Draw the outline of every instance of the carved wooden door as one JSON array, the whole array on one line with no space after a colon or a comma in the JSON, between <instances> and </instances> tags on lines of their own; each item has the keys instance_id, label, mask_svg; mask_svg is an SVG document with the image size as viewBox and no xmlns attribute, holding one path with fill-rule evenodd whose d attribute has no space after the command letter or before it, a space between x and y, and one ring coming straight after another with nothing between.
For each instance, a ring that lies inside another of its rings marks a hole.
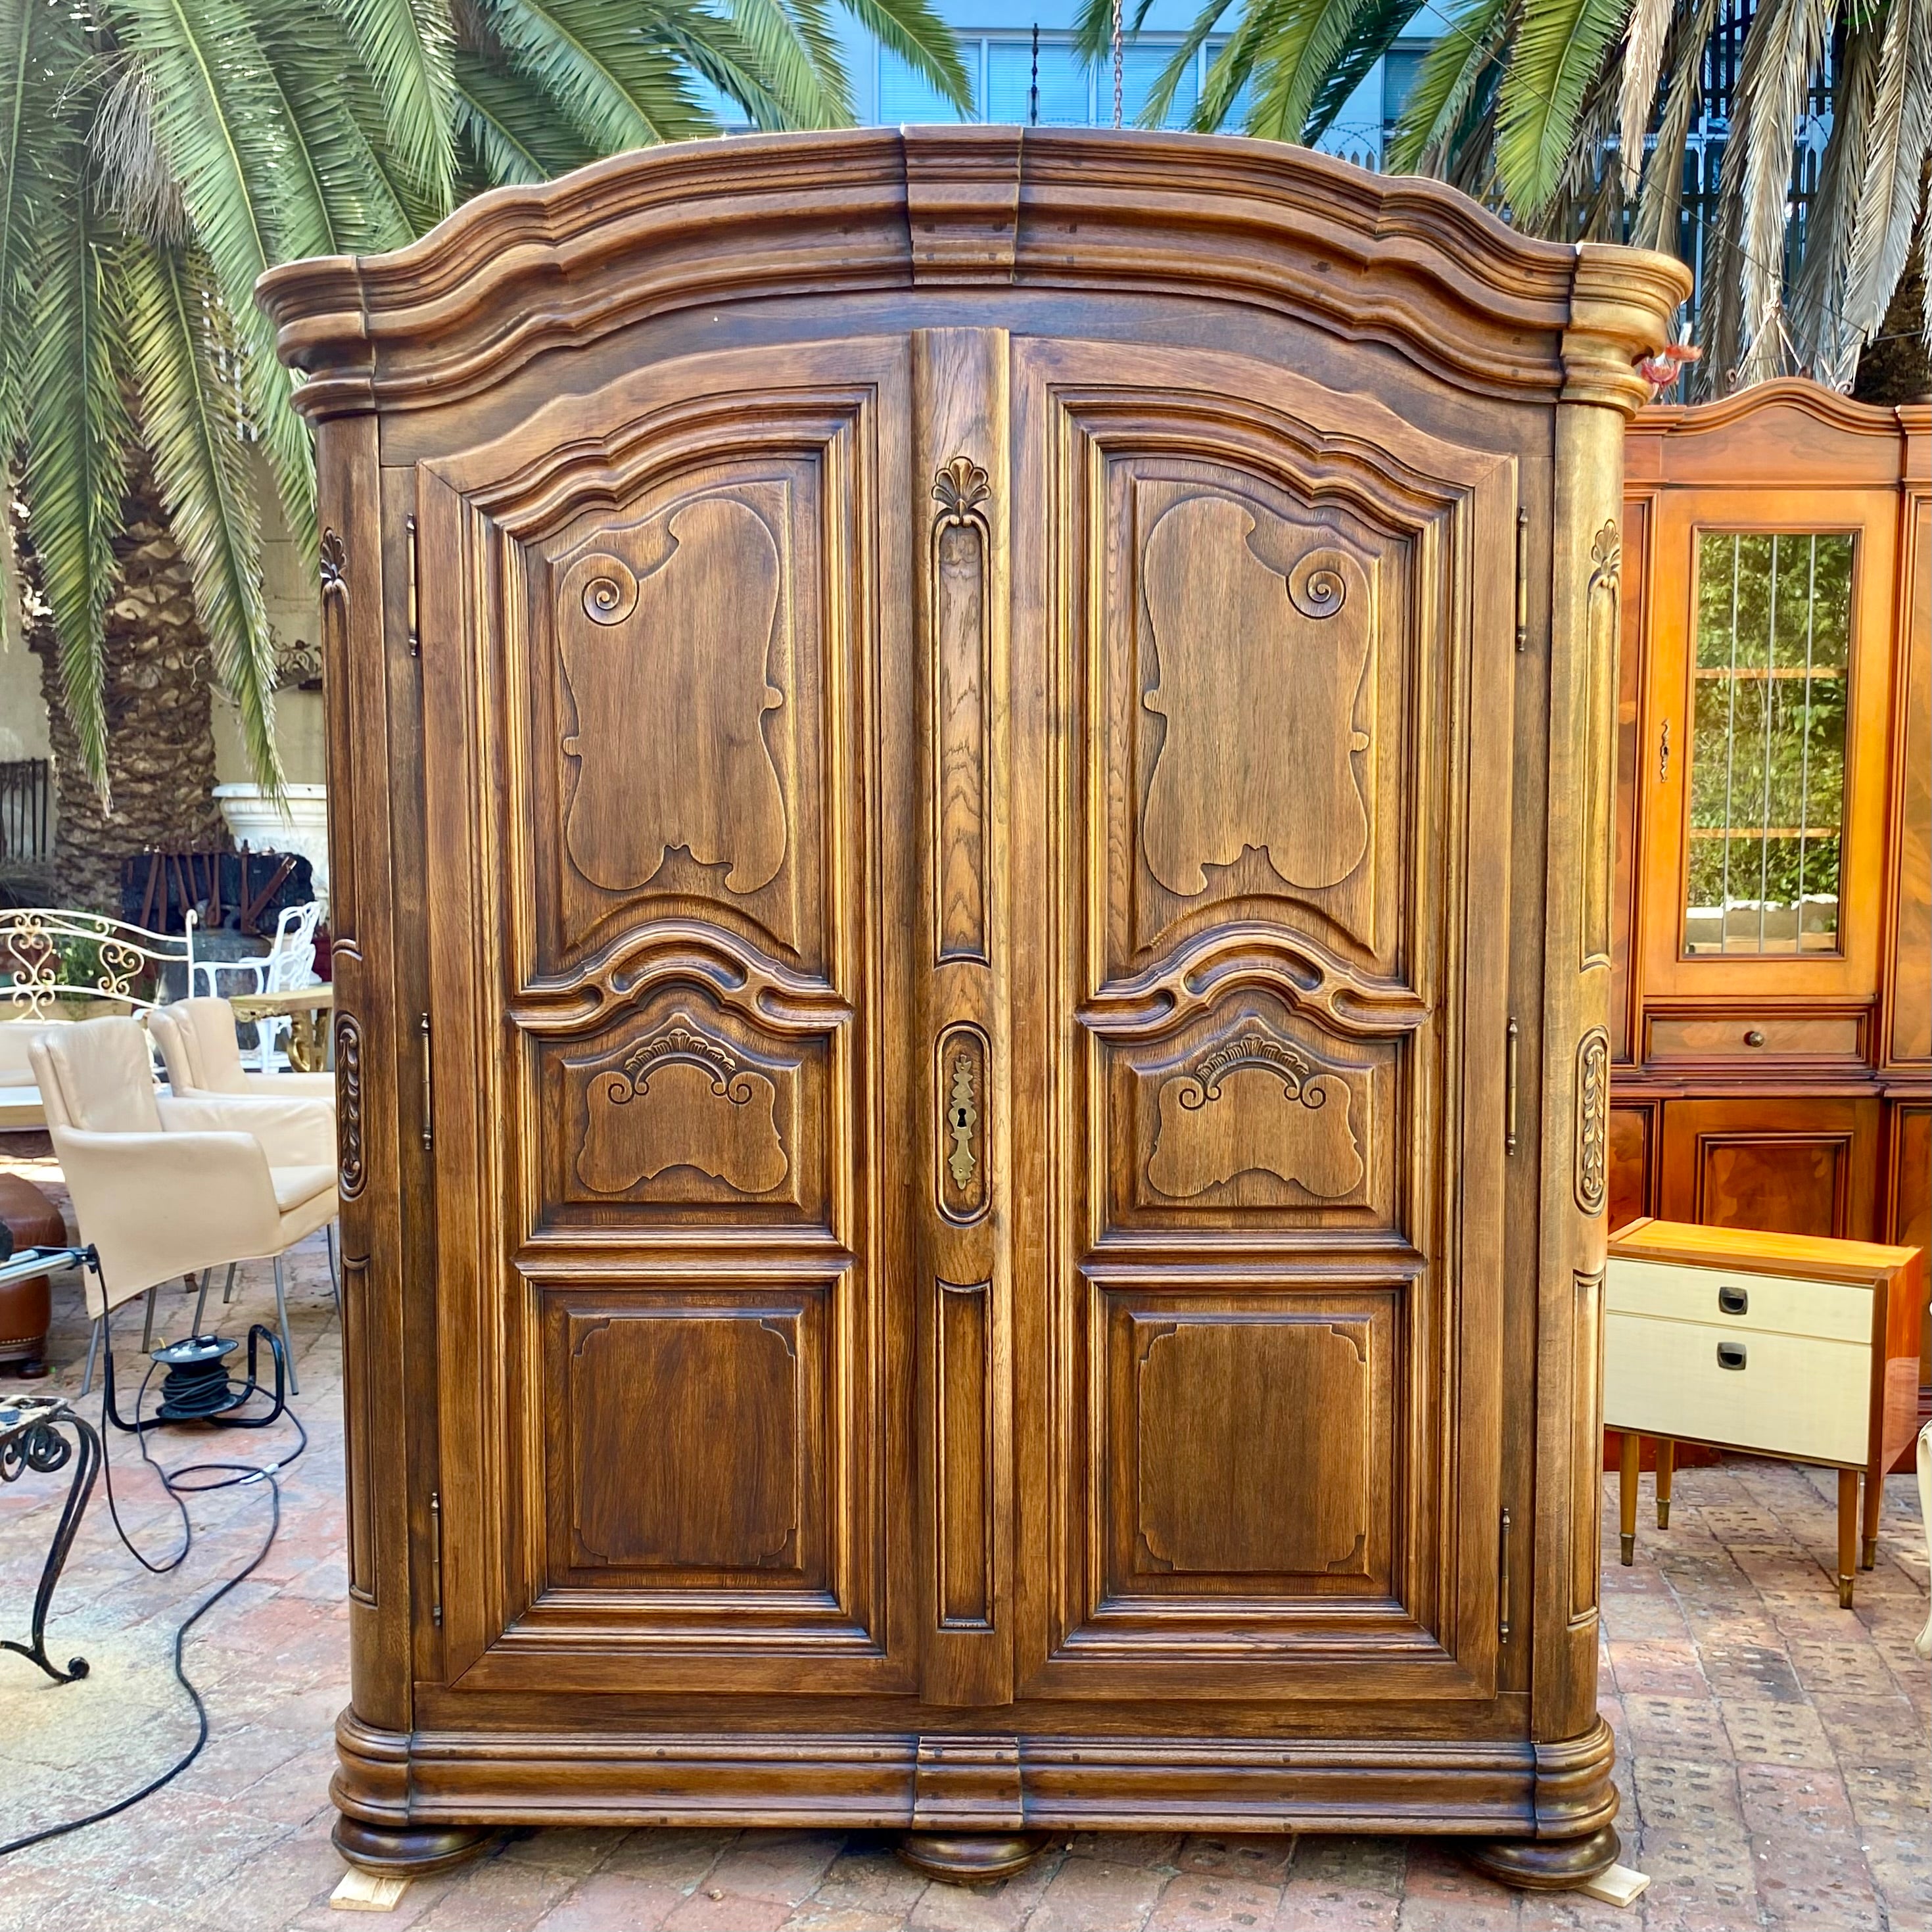
<instances>
[{"instance_id":1,"label":"carved wooden door","mask_svg":"<svg viewBox=\"0 0 1932 1932\"><path fill-rule=\"evenodd\" d=\"M932 328L900 337L686 358L554 404L513 438L418 472L430 854L443 1451L472 1472L442 1516L444 1672L464 1688L911 1694L952 1707L1075 1697L1479 1697L1493 1689L1498 1623L1500 1312L1513 582L1480 560L1514 544L1513 466L1432 440L1374 404L1234 355Z\"/></svg>"},{"instance_id":2,"label":"carved wooden door","mask_svg":"<svg viewBox=\"0 0 1932 1932\"><path fill-rule=\"evenodd\" d=\"M902 338L673 360L552 405L510 437L416 472L429 819L432 999L424 1079L433 1084L443 1486L440 1538L443 1680L471 1688L866 1693L911 1686L910 1370L902 1181L914 1094L907 1078L915 721L910 518L879 513L908 499L910 346Z\"/></svg>"},{"instance_id":3,"label":"carved wooden door","mask_svg":"<svg viewBox=\"0 0 1932 1932\"><path fill-rule=\"evenodd\" d=\"M1014 839L1012 1026L1017 1463L1025 1473L1013 1614L1018 1689L1038 1696L1469 1699L1494 1688L1498 1623L1501 1320L1513 636L1514 463L1432 440L1378 405L1244 356L1202 350L1034 340L1016 347L1012 709Z\"/></svg>"}]
</instances>

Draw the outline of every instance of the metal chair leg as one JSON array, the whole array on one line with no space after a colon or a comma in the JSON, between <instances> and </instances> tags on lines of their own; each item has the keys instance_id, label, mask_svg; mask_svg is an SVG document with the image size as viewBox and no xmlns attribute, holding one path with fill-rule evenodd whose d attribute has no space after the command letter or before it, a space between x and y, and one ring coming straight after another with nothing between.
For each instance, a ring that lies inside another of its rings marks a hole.
<instances>
[{"instance_id":1,"label":"metal chair leg","mask_svg":"<svg viewBox=\"0 0 1932 1932\"><path fill-rule=\"evenodd\" d=\"M199 1336L202 1331L202 1324L212 1269L205 1269L201 1272L199 1290L191 1334Z\"/></svg>"},{"instance_id":2,"label":"metal chair leg","mask_svg":"<svg viewBox=\"0 0 1932 1932\"><path fill-rule=\"evenodd\" d=\"M91 1326L89 1346L83 1382L80 1393L83 1396L91 1391L106 1318L104 1316L95 1318Z\"/></svg>"},{"instance_id":3,"label":"metal chair leg","mask_svg":"<svg viewBox=\"0 0 1932 1932\"><path fill-rule=\"evenodd\" d=\"M274 1258L273 1266L278 1324L286 1364L289 1392L292 1396L300 1394L295 1365L295 1355L286 1307L283 1258L279 1254Z\"/></svg>"},{"instance_id":4,"label":"metal chair leg","mask_svg":"<svg viewBox=\"0 0 1932 1932\"><path fill-rule=\"evenodd\" d=\"M325 1235L332 1293L339 1324L342 1318L342 1297L335 1238L335 1223L332 1221L325 1225Z\"/></svg>"},{"instance_id":5,"label":"metal chair leg","mask_svg":"<svg viewBox=\"0 0 1932 1932\"><path fill-rule=\"evenodd\" d=\"M224 1306L231 1304L238 1264L232 1261L228 1265L223 1297Z\"/></svg>"},{"instance_id":6,"label":"metal chair leg","mask_svg":"<svg viewBox=\"0 0 1932 1932\"><path fill-rule=\"evenodd\" d=\"M152 1348L153 1340L152 1334L158 1285L150 1287L146 1292L142 1348L144 1354Z\"/></svg>"}]
</instances>

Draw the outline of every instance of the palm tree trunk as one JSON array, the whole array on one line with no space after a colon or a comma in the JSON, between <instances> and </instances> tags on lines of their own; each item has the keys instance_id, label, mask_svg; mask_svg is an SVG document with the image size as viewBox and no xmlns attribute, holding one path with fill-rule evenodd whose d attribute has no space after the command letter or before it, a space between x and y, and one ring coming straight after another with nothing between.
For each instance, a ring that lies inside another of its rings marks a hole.
<instances>
[{"instance_id":1,"label":"palm tree trunk","mask_svg":"<svg viewBox=\"0 0 1932 1932\"><path fill-rule=\"evenodd\" d=\"M42 611L29 610L28 639L40 659L42 687L48 704L56 816L54 873L57 903L120 916L122 862L142 850L226 848L232 842L211 794L216 778L208 652L195 613L189 571L169 530L149 466L139 460L130 484L116 554L120 578L105 622L107 755L112 810L106 812L86 770L62 701L51 627Z\"/></svg>"}]
</instances>

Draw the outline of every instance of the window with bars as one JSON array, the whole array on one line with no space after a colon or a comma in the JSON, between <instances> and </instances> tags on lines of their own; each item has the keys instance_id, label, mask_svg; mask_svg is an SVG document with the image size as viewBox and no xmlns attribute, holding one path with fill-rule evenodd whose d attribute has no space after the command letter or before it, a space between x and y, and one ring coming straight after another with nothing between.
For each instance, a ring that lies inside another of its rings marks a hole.
<instances>
[{"instance_id":1,"label":"window with bars","mask_svg":"<svg viewBox=\"0 0 1932 1932\"><path fill-rule=\"evenodd\" d=\"M1688 956L1835 953L1839 949L1839 901L1844 820L1854 538L1847 533L1704 531L1697 538L1696 624L1690 739L1689 842L1683 949Z\"/></svg>"}]
</instances>

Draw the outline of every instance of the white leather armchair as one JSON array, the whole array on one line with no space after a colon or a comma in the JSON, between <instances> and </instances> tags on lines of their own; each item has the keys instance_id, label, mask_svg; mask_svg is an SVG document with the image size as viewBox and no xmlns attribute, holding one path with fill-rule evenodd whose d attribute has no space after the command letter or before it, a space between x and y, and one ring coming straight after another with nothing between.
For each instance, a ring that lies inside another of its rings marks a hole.
<instances>
[{"instance_id":1,"label":"white leather armchair","mask_svg":"<svg viewBox=\"0 0 1932 1932\"><path fill-rule=\"evenodd\" d=\"M251 1072L245 1069L238 1046L233 1010L226 999L204 997L179 1000L153 1009L147 1016L148 1028L161 1054L170 1086L178 1095L200 1093L235 1095L258 1094L285 1098L301 1096L334 1102L335 1090L332 1072Z\"/></svg>"},{"instance_id":2,"label":"white leather armchair","mask_svg":"<svg viewBox=\"0 0 1932 1932\"><path fill-rule=\"evenodd\" d=\"M113 1308L170 1278L204 1270L220 1262L266 1258L274 1260L278 1310L292 1391L296 1386L280 1261L288 1247L330 1222L338 1211L332 1110L312 1100L260 1094L158 1094L141 1028L134 1020L115 1016L52 1030L29 1050L82 1239L96 1249L100 1273L84 1278L94 1324L88 1377Z\"/></svg>"}]
</instances>

